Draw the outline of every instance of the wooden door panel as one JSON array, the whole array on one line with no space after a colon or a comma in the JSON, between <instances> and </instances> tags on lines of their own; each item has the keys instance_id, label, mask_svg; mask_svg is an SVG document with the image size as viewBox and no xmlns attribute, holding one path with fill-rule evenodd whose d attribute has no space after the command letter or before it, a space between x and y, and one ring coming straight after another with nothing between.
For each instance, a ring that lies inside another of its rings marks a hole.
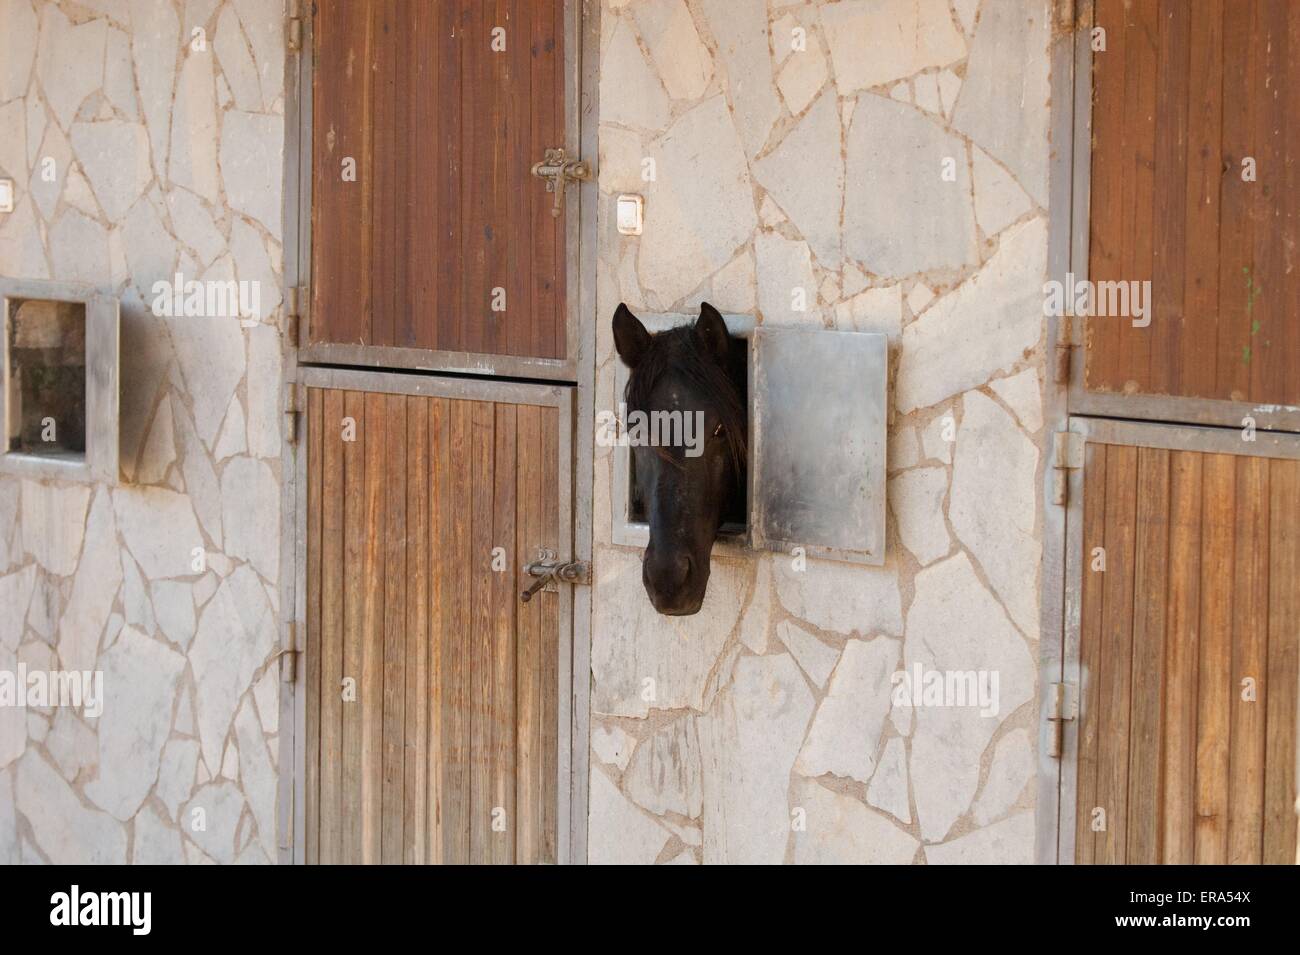
<instances>
[{"instance_id":1,"label":"wooden door panel","mask_svg":"<svg viewBox=\"0 0 1300 955\"><path fill-rule=\"evenodd\" d=\"M546 148L565 145L564 0L421 0L318 0L313 4L312 257L309 344L367 346L551 359L566 359L564 215L552 216L552 197L530 171Z\"/></svg>"},{"instance_id":2,"label":"wooden door panel","mask_svg":"<svg viewBox=\"0 0 1300 955\"><path fill-rule=\"evenodd\" d=\"M1151 282L1150 325L1136 328L1126 317L1096 317L1086 321L1085 389L1090 392L1170 396L1275 405L1300 405L1300 181L1300 136L1292 119L1300 109L1300 5L1286 0L1096 0L1096 25L1105 30L1106 50L1092 53L1093 94L1088 277L1094 282ZM1243 179L1243 161L1252 161L1253 180Z\"/></svg>"},{"instance_id":3,"label":"wooden door panel","mask_svg":"<svg viewBox=\"0 0 1300 955\"><path fill-rule=\"evenodd\" d=\"M1089 440L1085 446L1082 507L1069 534L1080 551L1079 636L1080 691L1074 831L1076 863L1291 863L1296 859L1296 755L1297 691L1300 686L1300 599L1296 585L1300 537L1300 460L1180 449L1176 441L1150 446Z\"/></svg>"},{"instance_id":4,"label":"wooden door panel","mask_svg":"<svg viewBox=\"0 0 1300 955\"><path fill-rule=\"evenodd\" d=\"M560 553L560 411L553 406L311 387L307 389L306 773L306 862L553 862L557 858L560 593L545 589L524 605L517 595L530 582L521 569L542 547Z\"/></svg>"}]
</instances>

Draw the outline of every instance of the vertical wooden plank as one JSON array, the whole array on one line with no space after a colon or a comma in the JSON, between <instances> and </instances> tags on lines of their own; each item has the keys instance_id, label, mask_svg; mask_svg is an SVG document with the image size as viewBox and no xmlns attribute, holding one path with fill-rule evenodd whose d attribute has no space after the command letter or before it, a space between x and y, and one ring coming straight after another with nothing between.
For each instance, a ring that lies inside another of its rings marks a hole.
<instances>
[{"instance_id":1,"label":"vertical wooden plank","mask_svg":"<svg viewBox=\"0 0 1300 955\"><path fill-rule=\"evenodd\" d=\"M498 404L495 408L494 437L495 445L493 467L492 548L504 550L504 566L491 574L491 670L492 692L490 735L490 759L492 806L503 811L504 830L492 832L491 860L499 865L515 862L516 800L516 752L515 607L519 597L513 588L514 576L512 568L518 562L515 535L516 501L516 410L514 405Z\"/></svg>"},{"instance_id":2,"label":"vertical wooden plank","mask_svg":"<svg viewBox=\"0 0 1300 955\"><path fill-rule=\"evenodd\" d=\"M541 701L542 775L541 792L543 861L549 863L557 862L557 788L559 732L558 724L559 593L538 594L543 600L542 629L542 680ZM543 535L547 548L559 554L569 552L573 542L560 539L558 507L559 483L559 411L554 408L543 408L542 413L542 464Z\"/></svg>"},{"instance_id":3,"label":"vertical wooden plank","mask_svg":"<svg viewBox=\"0 0 1300 955\"><path fill-rule=\"evenodd\" d=\"M1154 195L1154 239L1152 269L1152 324L1145 330L1151 339L1149 392L1156 394L1175 394L1181 385L1181 355L1185 317L1183 312L1186 235L1185 231L1188 169L1189 59L1190 30L1193 13L1189 4L1164 2L1159 8L1159 40L1157 84Z\"/></svg>"},{"instance_id":4,"label":"vertical wooden plank","mask_svg":"<svg viewBox=\"0 0 1300 955\"><path fill-rule=\"evenodd\" d=\"M365 455L364 532L361 568L361 581L364 609L361 630L361 674L358 699L361 711L360 779L361 785L361 860L368 865L381 862L381 842L383 767L384 608L386 563L386 496L388 442L385 395L366 393L365 398Z\"/></svg>"},{"instance_id":5,"label":"vertical wooden plank","mask_svg":"<svg viewBox=\"0 0 1300 955\"><path fill-rule=\"evenodd\" d=\"M1284 320L1274 340L1281 356L1293 356L1300 352L1300 268L1296 261L1300 243L1300 205L1296 198L1300 193L1300 124L1293 120L1286 123L1285 176L1279 200L1284 216L1282 246L1290 251L1285 260L1286 282ZM1289 3L1287 27L1289 72L1282 87L1287 98L1283 110L1288 117L1300 116L1300 4ZM1300 362L1285 360L1279 388L1282 398L1273 400L1283 404L1300 405Z\"/></svg>"},{"instance_id":6,"label":"vertical wooden plank","mask_svg":"<svg viewBox=\"0 0 1300 955\"><path fill-rule=\"evenodd\" d=\"M1080 620L1080 663L1082 700L1078 744L1078 786L1076 802L1076 864L1093 863L1096 840L1091 827L1093 811L1097 804L1098 744L1101 711L1103 706L1101 691L1105 662L1101 654L1105 569L1094 569L1094 550L1108 546L1105 534L1107 445L1088 442L1085 447L1084 480L1084 514L1082 538L1079 545L1083 548L1083 589Z\"/></svg>"},{"instance_id":7,"label":"vertical wooden plank","mask_svg":"<svg viewBox=\"0 0 1300 955\"><path fill-rule=\"evenodd\" d=\"M407 522L406 400L403 395L383 395L386 420L386 446L383 483L385 495L383 533L384 549L382 643L382 707L381 744L382 776L380 849L384 864L401 864L404 856L405 727L406 665L406 566L408 531Z\"/></svg>"},{"instance_id":8,"label":"vertical wooden plank","mask_svg":"<svg viewBox=\"0 0 1300 955\"><path fill-rule=\"evenodd\" d=\"M428 783L426 828L428 845L427 861L439 865L449 856L445 809L448 802L448 760L451 742L444 730L447 702L451 685L447 676L453 672L454 662L446 629L451 613L449 608L454 596L447 555L450 544L450 475L446 465L450 436L450 410L447 398L431 398L429 404L428 480L429 492L429 589L430 627L427 683L428 717L427 779Z\"/></svg>"},{"instance_id":9,"label":"vertical wooden plank","mask_svg":"<svg viewBox=\"0 0 1300 955\"><path fill-rule=\"evenodd\" d=\"M541 700L542 600L536 598L518 606L516 663L517 677L517 717L516 728L517 772L516 818L517 862L534 865L542 860L542 832L541 802L544 786L542 762ZM517 410L517 515L517 550L512 565L516 592L527 588L533 580L521 571L524 564L536 558L542 539L542 486L541 411L537 406L520 405Z\"/></svg>"},{"instance_id":10,"label":"vertical wooden plank","mask_svg":"<svg viewBox=\"0 0 1300 955\"><path fill-rule=\"evenodd\" d=\"M436 348L451 350L461 349L460 324L464 307L464 277L461 240L462 224L462 163L464 134L460 92L464 84L463 63L465 20L469 10L466 0L446 0L437 5L439 58L437 72L440 95L435 113L438 131L439 159L437 166L437 208L439 268L437 282Z\"/></svg>"},{"instance_id":11,"label":"vertical wooden plank","mask_svg":"<svg viewBox=\"0 0 1300 955\"><path fill-rule=\"evenodd\" d=\"M1198 452L1176 451L1171 454L1169 570L1163 718L1162 789L1162 862L1168 864L1191 864L1194 858L1195 764L1199 654L1201 547L1202 455Z\"/></svg>"},{"instance_id":12,"label":"vertical wooden plank","mask_svg":"<svg viewBox=\"0 0 1300 955\"><path fill-rule=\"evenodd\" d=\"M494 837L494 809L491 764L493 693L493 626L491 602L492 588L491 550L493 546L493 497L494 411L492 402L474 401L472 405L472 445L469 466L472 476L470 567L471 571L470 670L472 729L470 739L470 850L472 863L491 862L491 844Z\"/></svg>"},{"instance_id":13,"label":"vertical wooden plank","mask_svg":"<svg viewBox=\"0 0 1300 955\"><path fill-rule=\"evenodd\" d=\"M342 839L338 862L359 863L363 856L362 756L363 748L363 647L366 606L363 572L366 532L365 494L366 490L366 445L369 438L365 409L365 395L348 391L344 397L345 421L339 424L343 448L344 490L344 558L340 565L344 568L342 681L347 681L342 708L342 781L341 819ZM345 426L353 433L352 441L343 430Z\"/></svg>"},{"instance_id":14,"label":"vertical wooden plank","mask_svg":"<svg viewBox=\"0 0 1300 955\"><path fill-rule=\"evenodd\" d=\"M1257 28L1258 0L1224 5L1223 141L1223 173L1221 179L1220 261L1217 378L1212 398L1246 400L1249 387L1249 318L1246 309L1257 279L1254 260L1254 226L1251 219L1258 184L1241 180L1242 158L1254 153L1256 101L1259 78L1258 50L1253 36Z\"/></svg>"},{"instance_id":15,"label":"vertical wooden plank","mask_svg":"<svg viewBox=\"0 0 1300 955\"><path fill-rule=\"evenodd\" d=\"M1231 455L1206 454L1203 465L1201 590L1196 767L1196 805L1194 862L1220 864L1227 860L1227 827L1231 682L1232 593L1230 583L1224 579L1224 568L1230 567L1234 554L1235 463Z\"/></svg>"},{"instance_id":16,"label":"vertical wooden plank","mask_svg":"<svg viewBox=\"0 0 1300 955\"><path fill-rule=\"evenodd\" d=\"M1123 223L1124 235L1124 279L1131 281L1150 281L1152 276L1155 130L1155 117L1158 20L1156 0L1129 0L1126 13L1129 20L1125 45L1126 63L1125 120L1125 158ZM1124 390L1148 391L1152 327L1135 327L1129 317L1112 317L1119 330L1119 380Z\"/></svg>"},{"instance_id":17,"label":"vertical wooden plank","mask_svg":"<svg viewBox=\"0 0 1300 955\"><path fill-rule=\"evenodd\" d=\"M1219 233L1222 166L1223 84L1223 40L1224 0L1203 0L1191 20L1189 38L1187 185L1184 234L1187 244L1183 293L1184 305L1177 366L1181 375L1179 394L1208 397L1214 393L1217 370L1217 348L1209 343L1217 341L1219 289Z\"/></svg>"},{"instance_id":18,"label":"vertical wooden plank","mask_svg":"<svg viewBox=\"0 0 1300 955\"><path fill-rule=\"evenodd\" d=\"M508 49L507 106L505 122L510 182L524 181L523 188L507 188L504 233L508 244L507 257L509 307L505 324L504 353L522 355L529 353L532 306L532 248L529 209L541 184L525 180L532 163L542 157L531 153L532 39L533 20L539 4L514 2L510 6L510 33L512 41Z\"/></svg>"},{"instance_id":19,"label":"vertical wooden plank","mask_svg":"<svg viewBox=\"0 0 1300 955\"><path fill-rule=\"evenodd\" d=\"M1131 684L1132 688L1128 785L1127 847L1125 861L1130 864L1156 864L1161 860L1162 748L1165 640L1169 528L1169 452L1163 449L1139 448L1138 459Z\"/></svg>"},{"instance_id":20,"label":"vertical wooden plank","mask_svg":"<svg viewBox=\"0 0 1300 955\"><path fill-rule=\"evenodd\" d=\"M1258 80L1253 88L1255 126L1253 134L1257 181L1253 184L1254 272L1246 302L1243 355L1249 371L1248 400L1263 403L1286 403L1285 366L1297 364L1297 351L1285 352L1287 325L1300 326L1300 315L1286 316L1288 217L1294 225L1295 207L1300 201L1296 194L1287 192L1286 128L1297 120L1286 112L1287 83L1300 77L1289 73L1291 49L1288 34L1288 0L1259 0L1258 20L1253 39ZM1293 246L1289 258L1293 273L1300 264L1300 255Z\"/></svg>"},{"instance_id":21,"label":"vertical wooden plank","mask_svg":"<svg viewBox=\"0 0 1300 955\"><path fill-rule=\"evenodd\" d=\"M1096 24L1106 31L1107 49L1093 54L1094 99L1092 120L1093 138L1090 198L1089 278L1094 282L1117 281L1123 279L1123 182L1126 171L1124 155L1124 101L1127 41L1122 0L1096 0ZM1119 371L1117 358L1119 342L1118 324L1114 318L1093 318L1087 320L1086 386L1091 390L1116 390Z\"/></svg>"},{"instance_id":22,"label":"vertical wooden plank","mask_svg":"<svg viewBox=\"0 0 1300 955\"><path fill-rule=\"evenodd\" d=\"M1107 451L1106 534L1106 563L1102 642L1103 676L1099 737L1097 805L1105 811L1106 830L1097 834L1095 861L1106 865L1125 862L1128 836L1126 831L1130 729L1131 673L1137 469L1137 453L1134 447L1112 446Z\"/></svg>"},{"instance_id":23,"label":"vertical wooden plank","mask_svg":"<svg viewBox=\"0 0 1300 955\"><path fill-rule=\"evenodd\" d=\"M320 694L321 728L320 739L321 777L319 862L333 864L343 860L343 767L344 759L342 681L344 673L345 575L344 501L347 488L344 469L347 456L342 438L342 422L344 415L344 392L329 389L323 396L321 425L322 463L322 501L320 555L321 596L321 673Z\"/></svg>"},{"instance_id":24,"label":"vertical wooden plank","mask_svg":"<svg viewBox=\"0 0 1300 955\"><path fill-rule=\"evenodd\" d=\"M480 704L471 685L471 648L473 639L470 600L472 547L471 536L471 469L465 466L473 442L470 401L448 402L448 439L440 461L444 480L443 544L438 555L438 577L443 587L442 640L442 683L444 750L444 802L442 816L445 862L462 865L471 861L471 814L472 707Z\"/></svg>"},{"instance_id":25,"label":"vertical wooden plank","mask_svg":"<svg viewBox=\"0 0 1300 955\"><path fill-rule=\"evenodd\" d=\"M394 284L394 345L408 347L418 342L417 320L414 308L417 284L416 264L427 245L427 237L415 231L416 204L420 194L418 180L427 175L427 167L419 167L418 132L424 121L415 112L421 93L417 83L421 48L429 46L431 37L420 32L421 18L426 11L426 5L396 3L395 25L398 35L394 43L397 59L396 68L394 119L396 125L395 160Z\"/></svg>"},{"instance_id":26,"label":"vertical wooden plank","mask_svg":"<svg viewBox=\"0 0 1300 955\"><path fill-rule=\"evenodd\" d=\"M405 707L403 829L404 837L403 860L405 864L420 864L427 860L427 818L429 730L429 652L430 648L429 599L430 484L429 479L429 398L409 395L406 399L407 442L406 453L406 536Z\"/></svg>"},{"instance_id":27,"label":"vertical wooden plank","mask_svg":"<svg viewBox=\"0 0 1300 955\"><path fill-rule=\"evenodd\" d=\"M531 191L532 257L532 313L529 317L531 332L530 354L556 358L557 317L562 287L563 245L556 242L563 233L564 212L557 218L552 215L553 197L540 188ZM564 145L563 126L555 121L563 100L562 47L554 28L556 0L546 0L535 10L532 25L531 113L533 154L540 158L546 148Z\"/></svg>"},{"instance_id":28,"label":"vertical wooden plank","mask_svg":"<svg viewBox=\"0 0 1300 955\"><path fill-rule=\"evenodd\" d=\"M394 341L397 245L396 230L397 211L400 201L397 188L399 159L396 108L397 98L397 44L400 31L396 0L372 0L367 5L371 11L374 49L371 65L373 76L373 120L370 131L372 202L369 267L372 275L372 293L371 342L378 346L391 346Z\"/></svg>"},{"instance_id":29,"label":"vertical wooden plank","mask_svg":"<svg viewBox=\"0 0 1300 955\"><path fill-rule=\"evenodd\" d=\"M411 215L407 245L410 258L408 276L411 288L406 327L399 343L405 347L436 348L437 317L439 310L439 285L442 274L440 265L444 244L438 227L440 191L445 174L439 137L442 109L440 58L445 42L439 31L440 4L419 3L411 5L412 28L409 39L413 88L408 99L409 112L406 118L411 137L411 157L406 166L408 188L411 198Z\"/></svg>"},{"instance_id":30,"label":"vertical wooden plank","mask_svg":"<svg viewBox=\"0 0 1300 955\"><path fill-rule=\"evenodd\" d=\"M487 293L481 326L481 349L496 354L507 354L507 329L513 313L520 304L510 300L509 293L513 277L510 272L509 250L511 225L507 194L512 185L517 189L536 187L536 183L526 180L524 170L515 169L509 163L507 90L511 46L524 40L516 31L507 0L492 0L483 3L486 24L485 44L495 29L504 30L505 50L489 47L484 54L485 69L484 98L485 116L490 122L486 129L480 157L481 173L485 180L484 221L480 237L484 258L484 277ZM498 288L505 292L505 312L487 306Z\"/></svg>"},{"instance_id":31,"label":"vertical wooden plank","mask_svg":"<svg viewBox=\"0 0 1300 955\"><path fill-rule=\"evenodd\" d=\"M377 293L374 266L376 251L374 236L377 203L382 199L382 192L376 189L377 165L375 161L374 142L376 79L374 65L376 50L375 19L371 4L360 5L356 15L363 20L364 44L361 57L349 62L349 73L362 84L364 110L356 138L358 147L357 170L362 197L359 234L351 246L353 259L341 263L343 268L360 269L363 288L361 344L375 344L375 302ZM360 255L356 254L356 243L360 244Z\"/></svg>"},{"instance_id":32,"label":"vertical wooden plank","mask_svg":"<svg viewBox=\"0 0 1300 955\"><path fill-rule=\"evenodd\" d=\"M356 343L368 341L368 313L369 261L363 251L359 256L355 229L342 229L341 223L357 223L368 215L368 177L363 164L370 123L369 12L367 5L343 0L321 0L313 6L313 49L316 65L313 75L312 250L312 304L310 330L311 341L339 341ZM356 160L358 181L343 181L343 161Z\"/></svg>"},{"instance_id":33,"label":"vertical wooden plank","mask_svg":"<svg viewBox=\"0 0 1300 955\"><path fill-rule=\"evenodd\" d=\"M463 48L461 99L461 151L466 173L462 178L461 193L460 253L463 276L461 311L458 328L460 349L471 351L480 351L484 342L483 328L490 311L490 302L485 233L492 226L487 216L491 192L491 169L487 165L497 120L490 112L490 65L493 54L490 48L493 4L488 2L466 4L468 16Z\"/></svg>"},{"instance_id":34,"label":"vertical wooden plank","mask_svg":"<svg viewBox=\"0 0 1300 955\"><path fill-rule=\"evenodd\" d=\"M1267 680L1266 751L1264 777L1263 862L1271 864L1292 864L1297 862L1296 767L1298 698L1300 694L1300 590L1296 583L1300 578L1300 461L1270 461L1269 577L1267 636Z\"/></svg>"},{"instance_id":35,"label":"vertical wooden plank","mask_svg":"<svg viewBox=\"0 0 1300 955\"><path fill-rule=\"evenodd\" d=\"M1265 730L1267 706L1267 625L1269 586L1269 525L1268 459L1241 455L1236 460L1236 522L1233 597L1230 698L1231 703L1228 841L1228 861L1233 864L1258 864L1262 861ZM1254 699L1250 699L1243 685L1249 679L1254 685Z\"/></svg>"},{"instance_id":36,"label":"vertical wooden plank","mask_svg":"<svg viewBox=\"0 0 1300 955\"><path fill-rule=\"evenodd\" d=\"M562 206L560 216L551 218L551 235L554 251L551 284L553 295L546 312L550 334L548 356L553 357L564 357L567 351L566 330L567 320L566 297L566 249L568 201ZM565 76L565 0L551 0L550 9L552 14L551 55L554 79L550 99L555 141L563 143L567 140Z\"/></svg>"},{"instance_id":37,"label":"vertical wooden plank","mask_svg":"<svg viewBox=\"0 0 1300 955\"><path fill-rule=\"evenodd\" d=\"M321 655L322 651L321 618L322 491L325 471L321 427L323 412L323 396L320 389L307 389L306 429L307 433L307 505L305 640L305 677L303 691L306 695L305 716L305 836L304 859L307 864L318 864L320 843L321 737Z\"/></svg>"}]
</instances>

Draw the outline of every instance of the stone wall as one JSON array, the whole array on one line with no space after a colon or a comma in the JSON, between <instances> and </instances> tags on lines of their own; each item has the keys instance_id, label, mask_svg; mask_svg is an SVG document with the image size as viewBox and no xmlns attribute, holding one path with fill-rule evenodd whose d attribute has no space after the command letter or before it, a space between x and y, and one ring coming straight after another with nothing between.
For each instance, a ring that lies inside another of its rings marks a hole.
<instances>
[{"instance_id":1,"label":"stone wall","mask_svg":"<svg viewBox=\"0 0 1300 955\"><path fill-rule=\"evenodd\" d=\"M258 862L275 858L275 808L279 688L276 669L279 535L281 341L276 329L281 283L284 26L279 0L0 0L0 173L17 181L17 211L0 219L0 274L10 277L79 281L110 293L122 301L122 481L116 487L0 478L0 669L98 669L104 673L104 714L91 720L68 708L0 708L0 862ZM198 278L259 282L261 312L252 319L155 318L148 307L154 282ZM194 548L202 548L204 567L195 571ZM200 808L206 828L193 828Z\"/></svg>"},{"instance_id":2,"label":"stone wall","mask_svg":"<svg viewBox=\"0 0 1300 955\"><path fill-rule=\"evenodd\" d=\"M594 862L1028 862L1033 854L1033 803L1044 346L1041 306L1047 239L1049 26L1046 0L605 0L601 30L597 408L613 408L616 361L608 320L620 300L640 313L694 313L702 300L762 322L885 332L892 346L888 559L879 569L809 559L804 570L789 555L716 554L705 608L694 618L659 618L642 593L638 551L611 544L611 449L597 448L590 858ZM1000 711L892 704L891 675L920 663L927 670L988 671L999 676ZM612 195L625 191L646 195L645 234L626 238L613 228ZM807 309L794 311L794 289L803 289Z\"/></svg>"}]
</instances>

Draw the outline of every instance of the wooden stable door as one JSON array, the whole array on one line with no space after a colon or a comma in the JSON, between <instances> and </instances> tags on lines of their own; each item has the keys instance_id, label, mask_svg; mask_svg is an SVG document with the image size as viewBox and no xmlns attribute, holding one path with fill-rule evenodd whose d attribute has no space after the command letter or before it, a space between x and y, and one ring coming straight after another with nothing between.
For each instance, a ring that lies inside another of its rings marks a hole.
<instances>
[{"instance_id":1,"label":"wooden stable door","mask_svg":"<svg viewBox=\"0 0 1300 955\"><path fill-rule=\"evenodd\" d=\"M316 0L312 5L312 269L307 355L320 361L369 362L383 349L382 365L480 371L498 366L480 356L510 356L563 362L569 355L565 288L566 206L578 201L575 187L560 204L531 170L549 148L575 145L566 141L566 20L565 0Z\"/></svg>"},{"instance_id":2,"label":"wooden stable door","mask_svg":"<svg viewBox=\"0 0 1300 955\"><path fill-rule=\"evenodd\" d=\"M569 587L550 587L523 604L519 593L532 581L521 568L542 550L569 552L569 388L389 376L393 394L377 389L372 374L314 369L309 374L306 407L305 861L325 863L555 862L567 800L565 776L567 669Z\"/></svg>"},{"instance_id":3,"label":"wooden stable door","mask_svg":"<svg viewBox=\"0 0 1300 955\"><path fill-rule=\"evenodd\" d=\"M1085 391L1265 405L1300 405L1300 110L1300 2L1280 0L1096 0L1095 25L1104 31L1105 49L1091 52L1092 103L1090 205L1086 269L1092 282L1150 282L1149 325L1110 315L1088 322ZM1232 409L1214 423L1239 424L1248 407ZM1077 401L1073 409L1134 415L1113 405L1084 408ZM1187 420L1175 405L1158 415L1166 420Z\"/></svg>"},{"instance_id":4,"label":"wooden stable door","mask_svg":"<svg viewBox=\"0 0 1300 955\"><path fill-rule=\"evenodd\" d=\"M1073 779L1073 860L1082 863L1294 863L1297 855L1296 779L1298 687L1300 683L1300 442L1293 436L1257 434L1251 442L1235 431L1077 419L1071 427L1087 435L1081 479L1082 502L1072 501L1067 534L1071 561L1068 604L1079 609L1066 640L1077 651L1077 749L1066 757ZM1069 820L1062 818L1065 855L1068 862Z\"/></svg>"}]
</instances>

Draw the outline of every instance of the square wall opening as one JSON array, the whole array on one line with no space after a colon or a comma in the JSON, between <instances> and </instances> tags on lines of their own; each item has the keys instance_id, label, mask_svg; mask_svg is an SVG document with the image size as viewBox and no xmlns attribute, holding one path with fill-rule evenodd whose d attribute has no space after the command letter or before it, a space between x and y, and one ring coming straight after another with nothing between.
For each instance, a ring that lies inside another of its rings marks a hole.
<instances>
[{"instance_id":1,"label":"square wall opening","mask_svg":"<svg viewBox=\"0 0 1300 955\"><path fill-rule=\"evenodd\" d=\"M5 315L6 453L84 461L86 445L86 303L38 299L9 299Z\"/></svg>"},{"instance_id":2,"label":"square wall opening","mask_svg":"<svg viewBox=\"0 0 1300 955\"><path fill-rule=\"evenodd\" d=\"M79 283L0 278L0 463L0 472L40 479L119 483L119 381L120 319L117 299Z\"/></svg>"},{"instance_id":3,"label":"square wall opening","mask_svg":"<svg viewBox=\"0 0 1300 955\"><path fill-rule=\"evenodd\" d=\"M634 456L628 447L618 446L613 449L613 481L611 499L614 544L645 547L649 540L647 507L637 488ZM750 385L754 320L752 316L725 314L724 318L730 335L729 373L752 420ZM724 514L718 544L726 548L747 548L749 537L752 454L746 458L746 471ZM696 321L694 314L639 315L646 328L655 333ZM615 403L622 402L629 371L619 360L615 373ZM746 443L752 447L752 423Z\"/></svg>"},{"instance_id":4,"label":"square wall opening","mask_svg":"<svg viewBox=\"0 0 1300 955\"><path fill-rule=\"evenodd\" d=\"M749 461L747 457L745 473L739 476L739 482L728 502L719 532L720 536L735 538L745 536L748 530L749 512ZM738 389L743 407L749 409L749 361L750 339L733 336L730 340L729 376ZM627 518L629 523L644 525L648 523L647 503L642 496L636 480L636 456L629 453L628 458L626 495L628 503Z\"/></svg>"}]
</instances>

